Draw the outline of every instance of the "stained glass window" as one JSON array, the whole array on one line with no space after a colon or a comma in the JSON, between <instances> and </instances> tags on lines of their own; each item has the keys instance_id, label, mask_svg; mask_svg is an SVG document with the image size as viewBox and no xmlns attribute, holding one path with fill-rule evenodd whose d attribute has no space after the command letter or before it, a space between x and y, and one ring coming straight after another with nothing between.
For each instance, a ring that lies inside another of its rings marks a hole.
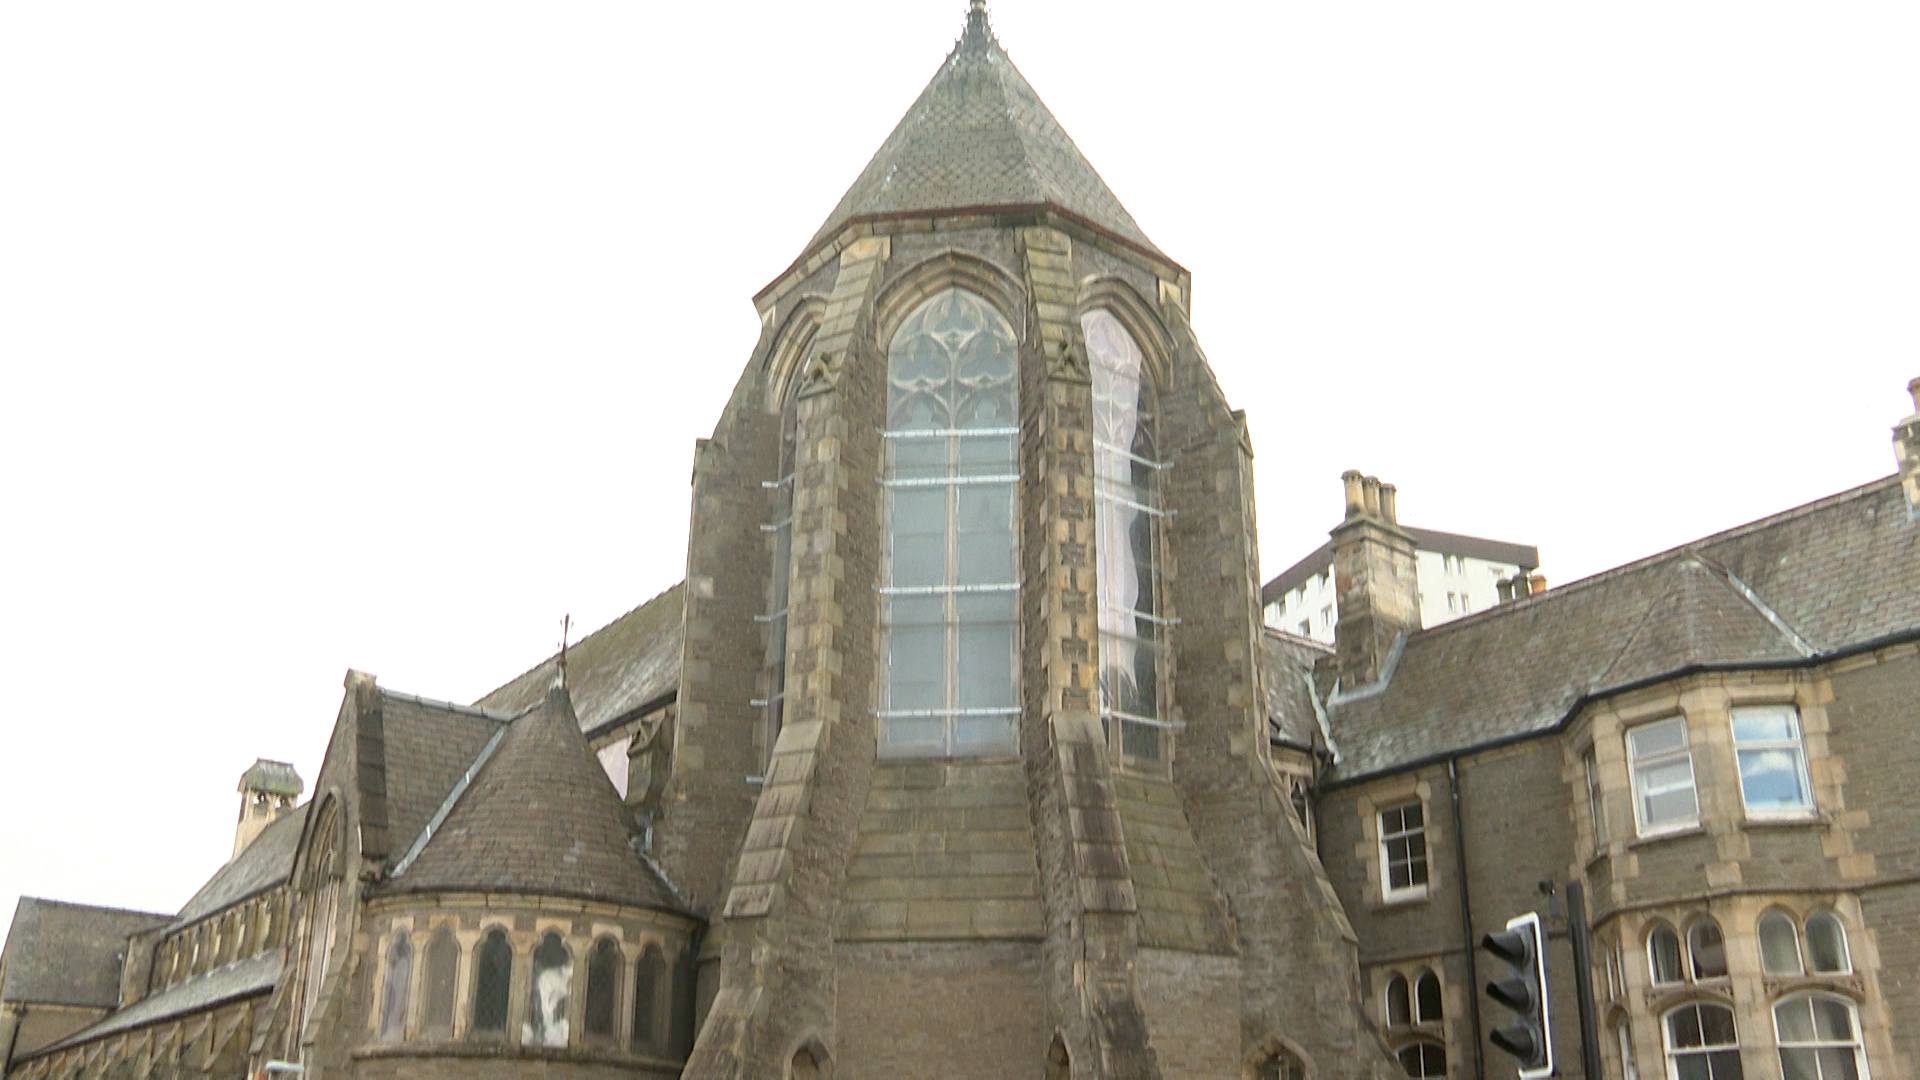
<instances>
[{"instance_id":1,"label":"stained glass window","mask_svg":"<svg viewBox=\"0 0 1920 1080\"><path fill-rule=\"evenodd\" d=\"M452 1034L459 955L459 947L450 931L443 927L434 932L428 943L425 954L425 996L422 1026L427 1032L444 1037Z\"/></svg>"},{"instance_id":2,"label":"stained glass window","mask_svg":"<svg viewBox=\"0 0 1920 1080\"><path fill-rule=\"evenodd\" d=\"M952 288L924 302L907 317L890 344L885 476L887 569L883 591L887 677L880 727L880 753L892 756L968 756L1011 752L1014 747L1017 715L1016 664L1018 580L1015 553L1017 465L1017 346L1011 327L995 308L972 293Z\"/></svg>"},{"instance_id":3,"label":"stained glass window","mask_svg":"<svg viewBox=\"0 0 1920 1080\"><path fill-rule=\"evenodd\" d=\"M499 1034L506 1030L512 963L512 952L504 931L496 927L487 933L476 950L472 1019L473 1029L478 1032Z\"/></svg>"},{"instance_id":4,"label":"stained glass window","mask_svg":"<svg viewBox=\"0 0 1920 1080\"><path fill-rule=\"evenodd\" d=\"M635 1049L645 1052L658 1053L664 1050L663 1025L660 1008L665 993L666 969L661 950L657 945L649 944L643 950L635 970L635 988L631 1035L632 1044Z\"/></svg>"},{"instance_id":5,"label":"stained glass window","mask_svg":"<svg viewBox=\"0 0 1920 1080\"><path fill-rule=\"evenodd\" d=\"M602 938L596 943L590 956L587 975L587 993L584 1025L587 1035L598 1038L609 1038L615 1035L621 961L619 946L611 938Z\"/></svg>"},{"instance_id":6,"label":"stained glass window","mask_svg":"<svg viewBox=\"0 0 1920 1080\"><path fill-rule=\"evenodd\" d=\"M571 955L558 934L551 931L544 935L533 953L526 1020L523 1025L521 1039L524 1045L564 1048L569 1044L569 1007L573 968Z\"/></svg>"},{"instance_id":7,"label":"stained glass window","mask_svg":"<svg viewBox=\"0 0 1920 1080\"><path fill-rule=\"evenodd\" d=\"M411 982L412 948L404 931L395 931L387 955L382 990L382 1001L379 1024L379 1035L384 1040L397 1040L403 1038L407 1015L409 990Z\"/></svg>"},{"instance_id":8,"label":"stained glass window","mask_svg":"<svg viewBox=\"0 0 1920 1080\"><path fill-rule=\"evenodd\" d=\"M1156 394L1139 345L1112 313L1096 309L1081 318L1092 378L1100 653L1099 685L1101 716L1120 759L1153 762L1164 761L1167 724L1164 711L1165 625L1157 582L1161 463L1156 437Z\"/></svg>"}]
</instances>

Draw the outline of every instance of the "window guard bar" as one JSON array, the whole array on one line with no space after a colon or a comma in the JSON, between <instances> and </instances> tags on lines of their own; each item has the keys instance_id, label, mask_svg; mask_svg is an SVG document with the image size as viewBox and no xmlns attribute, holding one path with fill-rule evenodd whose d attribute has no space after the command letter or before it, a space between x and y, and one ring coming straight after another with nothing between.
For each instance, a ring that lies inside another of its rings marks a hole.
<instances>
[{"instance_id":1,"label":"window guard bar","mask_svg":"<svg viewBox=\"0 0 1920 1080\"><path fill-rule=\"evenodd\" d=\"M772 623L781 620L788 615L790 608L784 608L775 612L764 614L756 614L752 616L754 622L760 624Z\"/></svg>"},{"instance_id":2,"label":"window guard bar","mask_svg":"<svg viewBox=\"0 0 1920 1080\"><path fill-rule=\"evenodd\" d=\"M770 481L761 481L760 486L764 489L775 489L787 486L792 483L795 474L790 472L778 479Z\"/></svg>"},{"instance_id":3,"label":"window guard bar","mask_svg":"<svg viewBox=\"0 0 1920 1080\"><path fill-rule=\"evenodd\" d=\"M1121 607L1116 605L1100 604L1101 610L1115 612L1142 619L1160 626L1176 626L1181 624L1181 620L1177 617L1163 617L1155 615L1136 609Z\"/></svg>"},{"instance_id":4,"label":"window guard bar","mask_svg":"<svg viewBox=\"0 0 1920 1080\"><path fill-rule=\"evenodd\" d=\"M886 479L882 480L882 486L889 488L940 487L949 486L972 486L976 485L1017 483L1020 478L1017 474L992 474L990 475L964 476L950 475L944 476Z\"/></svg>"},{"instance_id":5,"label":"window guard bar","mask_svg":"<svg viewBox=\"0 0 1920 1080\"><path fill-rule=\"evenodd\" d=\"M892 596L943 595L958 593L993 593L1016 592L1019 588L1018 582L1005 584L973 584L918 586L876 586L874 590L882 595Z\"/></svg>"},{"instance_id":6,"label":"window guard bar","mask_svg":"<svg viewBox=\"0 0 1920 1080\"><path fill-rule=\"evenodd\" d=\"M1171 518L1179 516L1177 510L1156 508L1101 490L1096 487L1095 498L1124 505L1154 517L1165 518Z\"/></svg>"},{"instance_id":7,"label":"window guard bar","mask_svg":"<svg viewBox=\"0 0 1920 1080\"><path fill-rule=\"evenodd\" d=\"M899 431L880 429L883 439L922 439L960 437L1001 437L1018 435L1020 429L1016 426L995 428L965 429L920 429Z\"/></svg>"},{"instance_id":8,"label":"window guard bar","mask_svg":"<svg viewBox=\"0 0 1920 1080\"><path fill-rule=\"evenodd\" d=\"M1123 448L1097 438L1092 441L1097 449L1117 454L1144 466L1157 470L1162 470L1170 468L1175 464L1174 460L1158 461L1143 457Z\"/></svg>"},{"instance_id":9,"label":"window guard bar","mask_svg":"<svg viewBox=\"0 0 1920 1080\"><path fill-rule=\"evenodd\" d=\"M1020 706L1007 706L1005 707L984 707L941 709L912 709L892 710L886 709L876 710L874 716L884 719L905 718L959 717L986 717L1019 715L1022 710Z\"/></svg>"},{"instance_id":10,"label":"window guard bar","mask_svg":"<svg viewBox=\"0 0 1920 1080\"><path fill-rule=\"evenodd\" d=\"M763 523L758 526L759 530L764 533L776 533L790 527L793 521L793 517L789 516L773 523Z\"/></svg>"},{"instance_id":11,"label":"window guard bar","mask_svg":"<svg viewBox=\"0 0 1920 1080\"><path fill-rule=\"evenodd\" d=\"M1143 716L1115 709L1103 708L1099 711L1103 719L1116 718L1126 722L1177 732L1185 729L1185 722Z\"/></svg>"},{"instance_id":12,"label":"window guard bar","mask_svg":"<svg viewBox=\"0 0 1920 1080\"><path fill-rule=\"evenodd\" d=\"M763 708L775 703L783 701L785 696L784 690L766 698L754 698L749 701L750 706L757 708Z\"/></svg>"}]
</instances>

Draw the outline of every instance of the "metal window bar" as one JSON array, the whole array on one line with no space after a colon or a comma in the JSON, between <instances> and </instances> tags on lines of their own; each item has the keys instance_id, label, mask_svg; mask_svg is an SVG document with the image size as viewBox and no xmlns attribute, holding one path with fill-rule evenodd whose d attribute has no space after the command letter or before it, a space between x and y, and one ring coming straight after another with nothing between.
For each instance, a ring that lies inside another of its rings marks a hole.
<instances>
[{"instance_id":1,"label":"metal window bar","mask_svg":"<svg viewBox=\"0 0 1920 1080\"><path fill-rule=\"evenodd\" d=\"M1016 582L1004 584L972 584L916 586L875 586L875 591L882 595L893 596L925 596L970 593L996 593L1015 592L1020 588Z\"/></svg>"},{"instance_id":2,"label":"metal window bar","mask_svg":"<svg viewBox=\"0 0 1920 1080\"><path fill-rule=\"evenodd\" d=\"M938 438L999 437L1015 436L1019 434L1019 427L999 427L1001 428L945 429L879 430L884 439L929 439Z\"/></svg>"},{"instance_id":3,"label":"metal window bar","mask_svg":"<svg viewBox=\"0 0 1920 1080\"><path fill-rule=\"evenodd\" d=\"M1102 708L1100 714L1103 720L1114 719L1170 731L1181 731L1186 726L1184 722L1144 716L1114 709Z\"/></svg>"},{"instance_id":4,"label":"metal window bar","mask_svg":"<svg viewBox=\"0 0 1920 1080\"><path fill-rule=\"evenodd\" d=\"M1097 438L1092 441L1096 449L1120 455L1136 463L1155 470L1164 470L1172 467L1176 462L1172 459L1161 461L1153 460L1136 454L1115 444Z\"/></svg>"},{"instance_id":5,"label":"metal window bar","mask_svg":"<svg viewBox=\"0 0 1920 1080\"><path fill-rule=\"evenodd\" d=\"M1097 499L1126 506L1153 517L1164 518L1172 518L1178 516L1177 510L1155 508L1096 488L1095 495Z\"/></svg>"},{"instance_id":6,"label":"metal window bar","mask_svg":"<svg viewBox=\"0 0 1920 1080\"><path fill-rule=\"evenodd\" d=\"M750 705L756 708L764 708L776 703L783 701L786 695L784 690L768 697L750 699Z\"/></svg>"},{"instance_id":7,"label":"metal window bar","mask_svg":"<svg viewBox=\"0 0 1920 1080\"><path fill-rule=\"evenodd\" d=\"M770 481L761 481L760 486L764 489L776 489L788 486L794 481L794 473L790 472L778 479Z\"/></svg>"},{"instance_id":8,"label":"metal window bar","mask_svg":"<svg viewBox=\"0 0 1920 1080\"><path fill-rule=\"evenodd\" d=\"M1139 618L1159 626L1176 626L1181 624L1181 620L1177 617L1164 617L1155 615L1136 609L1103 603L1099 605L1102 611L1107 611L1125 614L1130 617Z\"/></svg>"},{"instance_id":9,"label":"metal window bar","mask_svg":"<svg viewBox=\"0 0 1920 1080\"><path fill-rule=\"evenodd\" d=\"M764 523L757 526L762 533L777 533L787 529L792 525L793 519L791 515L772 523Z\"/></svg>"},{"instance_id":10,"label":"metal window bar","mask_svg":"<svg viewBox=\"0 0 1920 1080\"><path fill-rule=\"evenodd\" d=\"M768 624L778 622L787 616L790 608L784 608L775 612L764 614L754 614L751 619L758 624Z\"/></svg>"},{"instance_id":11,"label":"metal window bar","mask_svg":"<svg viewBox=\"0 0 1920 1080\"><path fill-rule=\"evenodd\" d=\"M885 719L908 718L983 717L1008 716L1019 715L1022 710L1020 706L998 707L942 708L916 709L883 709L875 711L874 716Z\"/></svg>"},{"instance_id":12,"label":"metal window bar","mask_svg":"<svg viewBox=\"0 0 1920 1080\"><path fill-rule=\"evenodd\" d=\"M951 475L946 476L882 479L882 486L889 488L907 488L986 485L991 484L1015 484L1019 479L1018 474L996 474L975 476Z\"/></svg>"}]
</instances>

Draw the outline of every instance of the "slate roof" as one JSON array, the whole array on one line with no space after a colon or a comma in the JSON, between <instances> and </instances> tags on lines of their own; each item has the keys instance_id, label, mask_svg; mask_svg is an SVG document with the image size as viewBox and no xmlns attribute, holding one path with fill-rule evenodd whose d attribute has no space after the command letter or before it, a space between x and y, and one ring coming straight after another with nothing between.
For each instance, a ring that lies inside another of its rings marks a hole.
<instances>
[{"instance_id":1,"label":"slate roof","mask_svg":"<svg viewBox=\"0 0 1920 1080\"><path fill-rule=\"evenodd\" d=\"M672 696L677 688L680 671L684 607L684 582L678 583L568 648L568 688L583 730L591 732ZM541 703L553 679L557 653L475 703L492 711L516 714Z\"/></svg>"},{"instance_id":2,"label":"slate roof","mask_svg":"<svg viewBox=\"0 0 1920 1080\"><path fill-rule=\"evenodd\" d=\"M983 5L976 2L961 40L810 242L810 249L856 219L924 211L1044 205L1059 207L1158 255L1157 251L1017 69L992 34Z\"/></svg>"},{"instance_id":3,"label":"slate roof","mask_svg":"<svg viewBox=\"0 0 1920 1080\"><path fill-rule=\"evenodd\" d=\"M1385 687L1328 701L1338 759L1334 778L1344 780L1399 768L1449 753L1555 729L1583 699L1696 667L1789 663L1846 651L1895 635L1920 633L1920 524L1909 520L1897 479L1890 477L1568 585L1410 635Z\"/></svg>"},{"instance_id":4,"label":"slate roof","mask_svg":"<svg viewBox=\"0 0 1920 1080\"><path fill-rule=\"evenodd\" d=\"M290 875L294 856L308 808L304 805L289 811L271 823L238 855L218 870L180 910L172 921L174 927L185 926L286 881Z\"/></svg>"},{"instance_id":5,"label":"slate roof","mask_svg":"<svg viewBox=\"0 0 1920 1080\"><path fill-rule=\"evenodd\" d=\"M505 720L504 714L424 699L380 688L381 738L378 784L385 793L387 820L387 851L389 862L397 860L425 829L431 818ZM372 767L372 762L363 760L363 767Z\"/></svg>"},{"instance_id":6,"label":"slate roof","mask_svg":"<svg viewBox=\"0 0 1920 1080\"><path fill-rule=\"evenodd\" d=\"M647 864L634 852L625 805L589 748L565 690L552 689L540 706L513 722L410 863L404 861L385 889L392 892L475 890L568 897L677 910L682 906Z\"/></svg>"},{"instance_id":7,"label":"slate roof","mask_svg":"<svg viewBox=\"0 0 1920 1080\"><path fill-rule=\"evenodd\" d=\"M1413 537L1418 550L1514 565L1530 572L1540 566L1538 547L1408 526L1401 527ZM1262 606L1272 603L1285 593L1304 584L1316 574L1329 569L1333 561L1333 543L1329 540L1266 583L1261 592Z\"/></svg>"},{"instance_id":8,"label":"slate roof","mask_svg":"<svg viewBox=\"0 0 1920 1080\"><path fill-rule=\"evenodd\" d=\"M1331 648L1311 639L1267 628L1263 632L1261 657L1270 738L1300 748L1312 748L1318 740L1319 724L1314 710L1312 681L1315 663L1321 657L1333 654Z\"/></svg>"},{"instance_id":9,"label":"slate roof","mask_svg":"<svg viewBox=\"0 0 1920 1080\"><path fill-rule=\"evenodd\" d=\"M279 979L282 963L279 950L271 950L250 958L230 963L154 994L30 1055L35 1056L135 1028L203 1010L230 1000L269 993Z\"/></svg>"},{"instance_id":10,"label":"slate roof","mask_svg":"<svg viewBox=\"0 0 1920 1080\"><path fill-rule=\"evenodd\" d=\"M32 897L20 897L0 960L5 979L0 982L0 1001L112 1008L118 1001L123 960L129 936L168 923L168 915L67 903Z\"/></svg>"}]
</instances>

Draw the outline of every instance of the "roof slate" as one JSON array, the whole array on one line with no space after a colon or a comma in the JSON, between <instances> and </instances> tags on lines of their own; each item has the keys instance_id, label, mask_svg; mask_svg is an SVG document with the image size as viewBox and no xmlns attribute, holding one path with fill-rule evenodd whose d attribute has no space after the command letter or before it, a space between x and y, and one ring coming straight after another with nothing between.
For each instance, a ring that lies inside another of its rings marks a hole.
<instances>
[{"instance_id":1,"label":"roof slate","mask_svg":"<svg viewBox=\"0 0 1920 1080\"><path fill-rule=\"evenodd\" d=\"M384 764L390 860L397 860L417 838L491 737L502 727L503 721L461 707L382 690L381 705Z\"/></svg>"},{"instance_id":2,"label":"roof slate","mask_svg":"<svg viewBox=\"0 0 1920 1080\"><path fill-rule=\"evenodd\" d=\"M865 217L970 208L1055 205L1153 252L1158 252L1017 69L990 31L984 9L972 11L961 40L810 242L814 247L851 221Z\"/></svg>"},{"instance_id":3,"label":"roof slate","mask_svg":"<svg viewBox=\"0 0 1920 1080\"><path fill-rule=\"evenodd\" d=\"M586 743L565 690L555 688L540 707L515 720L416 857L385 888L394 892L477 890L570 897L677 910L681 904L634 851L625 806Z\"/></svg>"},{"instance_id":4,"label":"roof slate","mask_svg":"<svg viewBox=\"0 0 1920 1080\"><path fill-rule=\"evenodd\" d=\"M680 672L685 582L678 583L568 648L568 688L583 730L592 731L675 693ZM514 715L540 703L553 679L557 653L475 703L478 707Z\"/></svg>"},{"instance_id":5,"label":"roof slate","mask_svg":"<svg viewBox=\"0 0 1920 1080\"><path fill-rule=\"evenodd\" d=\"M1314 712L1312 680L1315 662L1322 656L1330 655L1332 650L1318 642L1268 628L1262 635L1262 663L1270 737L1300 747L1313 747L1318 734L1318 721Z\"/></svg>"},{"instance_id":6,"label":"roof slate","mask_svg":"<svg viewBox=\"0 0 1920 1080\"><path fill-rule=\"evenodd\" d=\"M286 813L271 823L238 855L218 870L180 910L171 922L177 927L192 923L266 889L279 885L288 879L308 807L303 805Z\"/></svg>"},{"instance_id":7,"label":"roof slate","mask_svg":"<svg viewBox=\"0 0 1920 1080\"><path fill-rule=\"evenodd\" d=\"M0 959L5 978L0 983L0 1001L52 1004L110 1008L117 1004L125 950L129 936L168 923L168 915L75 904L21 896Z\"/></svg>"},{"instance_id":8,"label":"roof slate","mask_svg":"<svg viewBox=\"0 0 1920 1080\"><path fill-rule=\"evenodd\" d=\"M1808 656L1802 638L1819 654L1849 649L1895 633L1920 630L1920 524L1909 522L1897 481L1888 478L1614 570L1409 636L1384 687L1334 697L1327 705L1339 758L1334 777L1350 780L1437 756L1556 728L1581 699L1700 665L1798 661Z\"/></svg>"},{"instance_id":9,"label":"roof slate","mask_svg":"<svg viewBox=\"0 0 1920 1080\"><path fill-rule=\"evenodd\" d=\"M279 950L271 950L247 959L230 963L150 996L110 1015L93 1025L33 1053L38 1055L208 1008L226 1001L269 992L277 982L282 964Z\"/></svg>"}]
</instances>

